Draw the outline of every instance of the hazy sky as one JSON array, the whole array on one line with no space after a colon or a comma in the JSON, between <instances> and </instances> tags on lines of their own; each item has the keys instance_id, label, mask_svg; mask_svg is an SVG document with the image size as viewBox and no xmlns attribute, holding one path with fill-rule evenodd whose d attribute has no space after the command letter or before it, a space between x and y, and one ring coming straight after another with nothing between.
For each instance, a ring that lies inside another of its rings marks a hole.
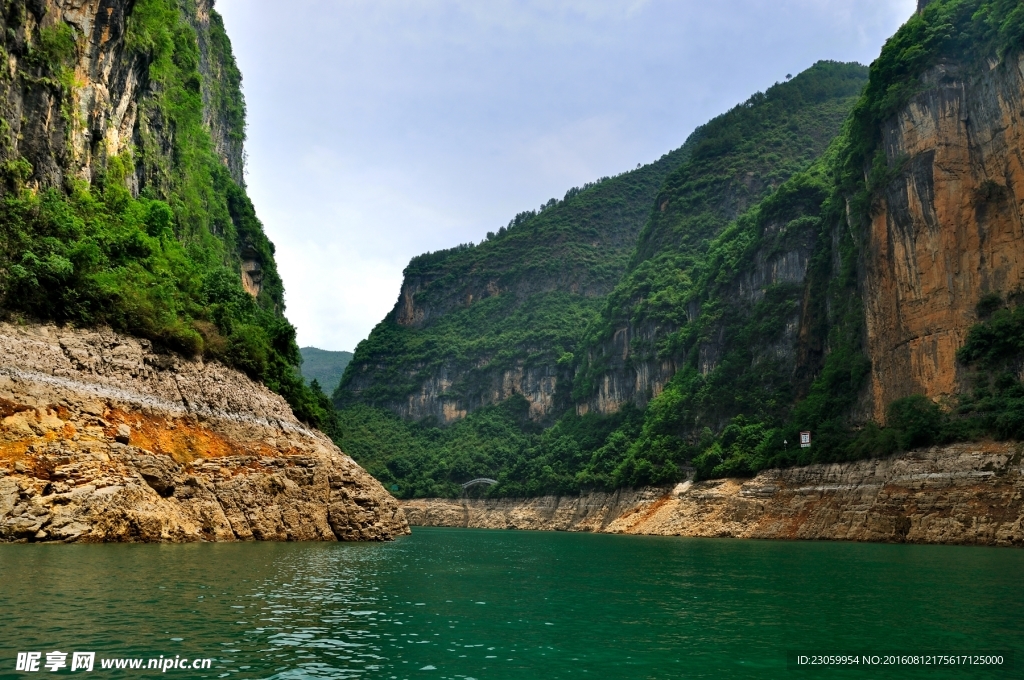
<instances>
[{"instance_id":1,"label":"hazy sky","mask_svg":"<svg viewBox=\"0 0 1024 680\"><path fill-rule=\"evenodd\" d=\"M286 288L287 315L298 328L300 345L350 351L386 315L398 297L403 269L413 255L481 239L522 210L534 208L572 187L652 161L682 144L692 129L763 89L824 59L871 63L883 43L913 12L916 0L288 0L217 0L243 73L248 112L248 189L275 247Z\"/></svg>"}]
</instances>

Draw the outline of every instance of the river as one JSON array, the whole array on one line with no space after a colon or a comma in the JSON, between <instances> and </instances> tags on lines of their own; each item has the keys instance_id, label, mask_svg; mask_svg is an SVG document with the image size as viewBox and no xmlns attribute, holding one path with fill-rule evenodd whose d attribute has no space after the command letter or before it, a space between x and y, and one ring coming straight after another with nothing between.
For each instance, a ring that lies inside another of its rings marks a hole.
<instances>
[{"instance_id":1,"label":"river","mask_svg":"<svg viewBox=\"0 0 1024 680\"><path fill-rule=\"evenodd\" d=\"M731 678L1024 677L1011 663L1024 660L1024 551L1013 549L852 543L756 541L425 528L415 528L412 535L387 544L273 543L161 545L0 545L0 678L54 677L54 672L16 673L17 653L40 652L42 665L53 650L69 654L55 675L69 675L73 652L95 652L95 669L88 677L154 677L155 670L102 670L103 659L211 659L209 670L169 668L167 677L296 678ZM797 654L848 654L994 654L1005 657L1002 667L794 667Z\"/></svg>"}]
</instances>

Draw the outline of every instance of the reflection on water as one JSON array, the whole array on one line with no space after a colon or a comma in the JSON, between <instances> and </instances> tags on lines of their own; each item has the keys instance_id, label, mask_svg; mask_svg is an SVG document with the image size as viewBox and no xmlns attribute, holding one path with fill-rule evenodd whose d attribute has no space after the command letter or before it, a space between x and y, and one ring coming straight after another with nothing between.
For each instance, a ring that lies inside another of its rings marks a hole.
<instances>
[{"instance_id":1,"label":"reflection on water","mask_svg":"<svg viewBox=\"0 0 1024 680\"><path fill-rule=\"evenodd\" d=\"M915 652L1024 651L1024 597L1018 582L1024 570L1024 551L1007 549L683 539L417 528L413 535L389 544L254 544L51 546L0 546L0 677L32 677L14 672L17 651L96 651L98 657L214 657L213 671L170 670L166 674L187 677L285 678L402 678L931 677L990 677L977 669L876 672L854 669L824 674L786 668L786 652ZM147 676L147 671L97 670L96 677Z\"/></svg>"}]
</instances>

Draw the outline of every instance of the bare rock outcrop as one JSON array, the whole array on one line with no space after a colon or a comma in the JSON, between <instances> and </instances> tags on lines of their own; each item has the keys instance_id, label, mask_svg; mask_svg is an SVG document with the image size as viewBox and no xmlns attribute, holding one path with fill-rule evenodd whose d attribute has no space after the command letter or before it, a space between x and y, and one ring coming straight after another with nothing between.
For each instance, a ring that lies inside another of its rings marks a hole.
<instances>
[{"instance_id":1,"label":"bare rock outcrop","mask_svg":"<svg viewBox=\"0 0 1024 680\"><path fill-rule=\"evenodd\" d=\"M52 326L0 324L0 541L79 541L386 540L409 531L398 502L324 435L301 424L281 397L225 366L154 352L149 343L105 330L83 331Z\"/></svg>"},{"instance_id":2,"label":"bare rock outcrop","mask_svg":"<svg viewBox=\"0 0 1024 680\"><path fill-rule=\"evenodd\" d=\"M962 392L963 377L954 356L977 319L976 306L985 294L1019 295L1024 284L1024 221L1019 208L1024 200L1024 162L1019 151L1024 145L1024 55L991 64L981 71L954 63L939 64L923 78L924 88L883 130L883 145L890 167L900 171L887 187L870 226L864 286L868 349L871 362L872 416L883 423L885 405L896 399L920 392L936 400Z\"/></svg>"},{"instance_id":3,"label":"bare rock outcrop","mask_svg":"<svg viewBox=\"0 0 1024 680\"><path fill-rule=\"evenodd\" d=\"M1021 444L978 443L936 447L882 459L764 471L752 479L726 479L606 493L592 493L574 497L544 497L520 500L504 499L480 500L421 499L402 502L412 525L579 531L637 534L778 539L813 539L956 544L1024 545L1024 471Z\"/></svg>"},{"instance_id":4,"label":"bare rock outcrop","mask_svg":"<svg viewBox=\"0 0 1024 680\"><path fill-rule=\"evenodd\" d=\"M167 153L171 145L170 134L148 95L154 86L149 80L147 57L139 50L131 50L126 39L135 0L23 0L0 7L0 47L4 47L6 77L0 78L0 116L8 125L0 134L5 143L0 155L6 160L27 159L34 168L30 184L43 187L60 187L67 176L90 181L107 159L131 149L142 149L147 136L158 142L159 153ZM178 7L197 33L203 116L215 150L237 184L244 186L243 134L225 113L221 91L237 86L226 73L225 59L233 60L229 54L217 53L210 20L222 31L221 20L212 13L212 0L196 0ZM67 93L56 79L42 77L38 44L42 30L51 34L61 28L72 28L75 45L71 68L75 85ZM129 184L134 193L145 183L160 183L157 177L142 177L142 163Z\"/></svg>"}]
</instances>

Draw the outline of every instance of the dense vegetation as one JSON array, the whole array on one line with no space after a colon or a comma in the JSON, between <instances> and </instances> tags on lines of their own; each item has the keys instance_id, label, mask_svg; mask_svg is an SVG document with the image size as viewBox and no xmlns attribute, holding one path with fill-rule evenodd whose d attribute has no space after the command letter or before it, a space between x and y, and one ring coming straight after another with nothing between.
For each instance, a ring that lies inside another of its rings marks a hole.
<instances>
[{"instance_id":1,"label":"dense vegetation","mask_svg":"<svg viewBox=\"0 0 1024 680\"><path fill-rule=\"evenodd\" d=\"M871 370L864 348L864 314L858 286L863 236L877 195L902 172L898 159L887 159L880 146L882 124L921 90L921 75L933 65L952 59L969 68L1024 47L1024 7L1012 0L938 0L910 19L886 44L861 95L863 72L847 65L823 63L789 83L779 84L696 131L650 204L649 216L628 259L610 292L575 308L571 332L544 335L542 328L562 328L558 304L534 327L532 317L516 315L516 302L496 298L476 310L443 304L444 291L459 290L466 271L447 262L481 262L487 244L507 238L538 215L524 214L483 246L466 246L416 259L406 274L434 281L423 300L439 304L439 312L418 327L385 321L367 342L393 392L378 392L339 413L342 444L400 496L453 495L461 491L457 483L476 476L497 477L499 485L475 493L525 495L676 481L693 469L699 477L752 474L767 467L858 459L930 444L982 437L1024 438L1024 309L1019 291L989 295L977 308L980 320L957 356L973 387L954 401L940 405L918 395L889 404L885 426L855 424L850 416ZM405 422L379 407L416 389L451 346L456 356L496 356L519 362L518 349L528 347L543 362L558 361L561 416L543 424L527 419L528 404L520 397L479 409L451 426ZM657 339L630 360L673 358L680 370L642 410L629 405L613 416L578 415L572 406L591 395L607 369L606 341L622 324L649 325ZM803 253L808 263L805 281L768 286L758 296L743 287L744 277L780 253ZM516 256L532 244L507 240L503 253L510 290L529 269ZM796 444L800 430L814 431L814 447L802 450ZM803 332L780 351L779 343L796 323ZM700 351L711 348L714 361L702 361ZM545 261L539 240L532 257ZM536 330L532 343L522 338Z\"/></svg>"},{"instance_id":2,"label":"dense vegetation","mask_svg":"<svg viewBox=\"0 0 1024 680\"><path fill-rule=\"evenodd\" d=\"M211 13L212 58L218 59L219 78L203 78L192 6L171 0L137 0L128 19L127 50L148 66L139 109L138 144L116 156L96 159L92 182L67 177L63 186L40 188L31 160L16 155L7 125L0 171L4 184L0 198L0 308L14 318L35 318L86 326L105 324L190 355L204 354L240 369L285 396L302 419L321 424L330 418L328 404L305 386L295 369L300 360L294 329L283 316L283 286L273 261L274 251L243 188L236 183L215 152L210 134L203 122L203 92L208 94L235 142L244 138L244 103L240 87L241 80L219 17ZM28 46L27 62L64 103L65 126L74 125L69 109L74 83L71 70L86 39L62 23L59 28L39 30ZM242 288L239 267L242 250L256 254L263 268L262 292L255 299ZM128 189L134 179L142 187L137 196Z\"/></svg>"},{"instance_id":3,"label":"dense vegetation","mask_svg":"<svg viewBox=\"0 0 1024 680\"><path fill-rule=\"evenodd\" d=\"M615 464L628 442L631 425L634 436L641 412L629 406L611 418L567 412L554 425L546 428L527 418L529 405L523 396L516 395L499 404L483 407L446 428L427 422L408 422L383 409L358 404L339 411L340 442L343 448L396 495L402 497L456 496L463 491L457 484L480 476L495 477L500 484L486 489L477 487L473 492L499 496L529 496L547 493L569 493L585 488L615 488L629 482L615 476Z\"/></svg>"},{"instance_id":4,"label":"dense vegetation","mask_svg":"<svg viewBox=\"0 0 1024 680\"><path fill-rule=\"evenodd\" d=\"M688 340L713 327L727 339L720 363L708 376L697 375L691 346L689 361L647 409L641 435L629 449L624 463L635 471L628 476L632 484L672 480L681 461L691 461L699 476L749 475L767 467L849 460L886 454L916 446L981 436L1016 437L1024 388L1005 366L1024 357L999 340L1012 333L1014 313L1003 309L974 330L959 358L962 362L979 364L977 388L947 412L919 395L895 401L887 409L887 427L852 425L850 413L871 369L863 347L863 311L857 284L860 242L876 195L901 169L889 163L880 148L880 126L918 91L921 73L944 58L970 62L1020 48L1024 34L1024 12L1017 3L960 0L934 3L913 18L889 41L871 68L869 83L840 136L811 172L797 176L759 206L732 225L710 249L707 262L717 259L727 265L713 268L696 295L704 304L701 318L678 334L685 350ZM770 339L800 296L770 289L763 300L748 310L714 293L714 282L723 282L750 266L750 253L766 247L764 229L745 227L778 210L789 210L787 231L793 239L801 232L816 242L808 273L808 318L812 320L796 375L788 376L773 370L772 362L756 360L757 347ZM815 432L815 444L808 450L794 446L801 429Z\"/></svg>"},{"instance_id":5,"label":"dense vegetation","mask_svg":"<svg viewBox=\"0 0 1024 680\"><path fill-rule=\"evenodd\" d=\"M599 322L592 326L584 348L580 374L574 385L574 398L583 399L592 394L607 369L608 350L603 346L616 330L627 324L652 327L654 339L645 357L685 357L685 349L680 347L680 329L693 319L688 318L691 302L699 299L709 283L701 278L711 248L732 247L729 243L753 244L757 236L746 232L733 239L739 228L734 226L723 241L719 236L727 226L797 173L807 169L837 135L865 83L868 70L857 64L820 62L791 80L768 89L698 129L692 136L693 156L670 176L656 198L657 208L641 233L628 272L608 298ZM719 279L739 270L735 258L715 275Z\"/></svg>"},{"instance_id":6,"label":"dense vegetation","mask_svg":"<svg viewBox=\"0 0 1024 680\"><path fill-rule=\"evenodd\" d=\"M636 444L643 434L644 414L632 407L612 416L576 415L572 400L595 367L586 363L585 344L607 333L607 310L616 309L623 298L575 294L557 277L576 267L590 267L599 252L591 246L616 221L606 213L631 197L622 190L634 172L568 193L564 202L553 201L539 213L523 213L481 246L466 245L414 259L406 271L406 283L428 281L416 298L419 307L442 309L426 322L399 324L393 315L380 324L361 346L336 396L341 407L342 446L405 496L453 492L465 474L494 476L500 481L491 494L537 493L623 485L678 477L684 464L700 451L696 442L677 448L667 460L638 462ZM648 218L645 243L654 242L653 221L688 234L702 225L701 238L688 240L666 235L664 248L680 258L669 267L646 269L700 289L720 276L719 270L738 267L736 244L764 222L751 213L720 237L732 216L807 165L825 148L851 107L867 73L861 66L822 62L791 81L771 88L698 130L671 159L674 164L658 194L647 192L647 206L630 209ZM487 389L495 372L515 367L547 367L557 372L559 389L553 418L540 426L518 415L511 405L489 406L444 429L431 422L408 424L380 409L413 393L442 366L459 379L445 395L473 405L474 392ZM463 291L480 270L495 272L507 291L467 305L445 304L444 295L451 290ZM605 246L607 269L621 277L639 258L634 240L630 248ZM796 210L821 199L824 189L798 184L790 193ZM554 283L554 291L533 292L528 285L542 279ZM747 167L771 176L762 183L749 181ZM362 371L371 371L374 379L355 392ZM769 304L792 306L777 290ZM680 346L698 339L697 332L687 341L678 333L671 340ZM787 208L764 207L765 220ZM667 201L690 209L661 210ZM565 244L593 256L573 256ZM675 300L670 306L679 314L684 301ZM746 137L737 143L733 123ZM709 268L695 266L708 256ZM611 291L610 279L598 290ZM688 256L685 269L677 263Z\"/></svg>"},{"instance_id":7,"label":"dense vegetation","mask_svg":"<svg viewBox=\"0 0 1024 680\"><path fill-rule=\"evenodd\" d=\"M706 377L696 374L694 355L646 411L642 433L626 455L633 483L672 480L680 461L692 461L698 476L749 475L767 467L846 460L889 454L899 449L978 436L1012 436L1018 420L1020 383L986 362L995 338L1009 331L1012 313L1004 310L974 330L959 360L982 363L977 389L948 412L919 395L899 400L887 407L887 427L854 427L850 413L871 369L863 348L863 311L857 284L860 242L876 195L901 170L888 162L880 147L881 125L920 90L919 78L927 68L946 58L969 62L1020 47L1024 13L1017 3L964 1L933 2L922 14L913 16L887 44L871 67L869 83L853 110L844 131L811 172L799 175L728 229L708 253L724 248L724 263L704 281L724 281L750 265L750 252L764 248L764 230L744 228L769 211L795 207L791 198L802 193L799 210L784 216L791 239L801 232L816 242L809 268L807 290L810 325L797 373L790 376L773 371L772 362L757 361L757 347L770 339L800 296L772 290L750 310L715 295L711 285L695 294L704 304L702 318L679 333L683 342L709 328L722 331L726 346L717 368ZM801 429L815 432L815 444L808 450L794 446ZM1008 362L1004 346L996 352ZM728 251L741 255L728 261Z\"/></svg>"},{"instance_id":8,"label":"dense vegetation","mask_svg":"<svg viewBox=\"0 0 1024 680\"><path fill-rule=\"evenodd\" d=\"M307 382L317 381L317 386L326 394L332 394L339 384L345 369L353 356L352 352L323 350L313 347L302 347L300 353L302 358L301 373Z\"/></svg>"},{"instance_id":9,"label":"dense vegetation","mask_svg":"<svg viewBox=\"0 0 1024 680\"><path fill-rule=\"evenodd\" d=\"M448 395L473 403L484 403L494 375L513 365L526 367L547 366L571 375L571 352L599 311L601 300L624 272L636 237L649 213L651 201L667 173L689 154L684 146L641 168L567 191L563 200L551 199L538 209L522 212L479 245L468 244L414 258L404 272L407 285L415 285L414 306L423 319L401 320L396 309L359 346L335 397L340 406L358 402L386 408L402 402L439 369L460 377Z\"/></svg>"}]
</instances>

